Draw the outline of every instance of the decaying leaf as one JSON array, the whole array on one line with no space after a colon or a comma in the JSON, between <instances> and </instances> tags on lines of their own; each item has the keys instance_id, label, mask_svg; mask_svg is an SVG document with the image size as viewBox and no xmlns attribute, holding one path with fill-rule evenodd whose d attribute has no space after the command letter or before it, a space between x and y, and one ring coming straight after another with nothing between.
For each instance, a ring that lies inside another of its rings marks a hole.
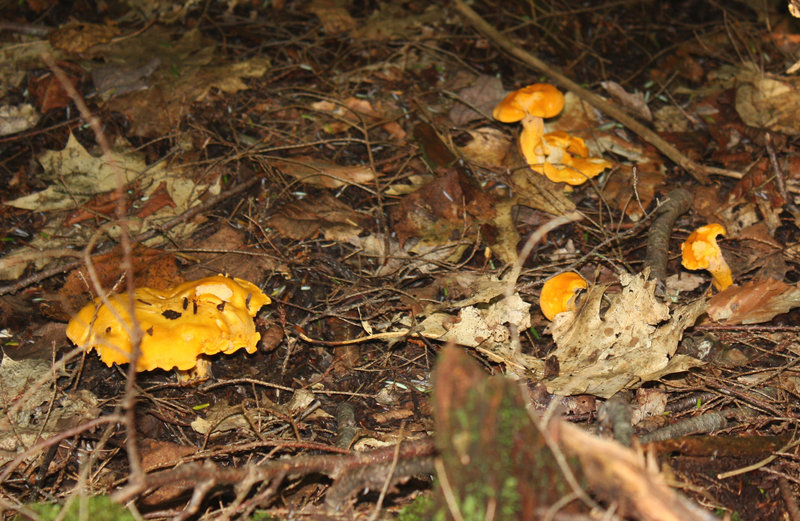
<instances>
[{"instance_id":1,"label":"decaying leaf","mask_svg":"<svg viewBox=\"0 0 800 521\"><path fill-rule=\"evenodd\" d=\"M48 37L50 43L54 49L59 49L71 53L82 53L94 46L108 42L120 34L119 28L114 25L95 24L86 22L71 22L51 32Z\"/></svg>"},{"instance_id":2,"label":"decaying leaf","mask_svg":"<svg viewBox=\"0 0 800 521\"><path fill-rule=\"evenodd\" d=\"M61 180L42 191L30 194L5 203L16 208L40 211L61 210L74 207L76 200L81 201L86 200L88 194L96 194L116 189L116 171L121 172L124 184L133 181L146 166L143 156L134 153L127 143L119 142L110 157L94 157L78 141L71 133L63 150L49 150L42 153L38 158L44 170L42 177L48 180Z\"/></svg>"},{"instance_id":3,"label":"decaying leaf","mask_svg":"<svg viewBox=\"0 0 800 521\"><path fill-rule=\"evenodd\" d=\"M480 190L472 180L453 169L433 180L419 190L404 197L400 203L391 210L393 229L402 245L410 238L418 237L436 244L445 244L464 236L470 237L476 235L475 220L490 220L495 214L494 207L495 203L490 195Z\"/></svg>"},{"instance_id":4,"label":"decaying leaf","mask_svg":"<svg viewBox=\"0 0 800 521\"><path fill-rule=\"evenodd\" d=\"M343 166L330 161L315 159L309 156L297 156L290 159L273 161L274 166L286 174L304 183L325 188L335 189L345 185L370 183L376 179L376 172L368 165L351 165Z\"/></svg>"},{"instance_id":5,"label":"decaying leaf","mask_svg":"<svg viewBox=\"0 0 800 521\"><path fill-rule=\"evenodd\" d=\"M235 93L248 87L244 79L262 76L269 69L269 60L261 55L234 63L223 57L213 42L196 29L186 30L163 26L156 24L147 31L124 41L106 43L103 50L106 61L111 63L142 64L142 57L158 57L164 65L158 66L152 71L142 70L147 73L143 89L136 89L113 98L108 102L108 108L126 115L130 120L132 133L137 136L158 135L171 131L188 112L191 102L202 101L214 87L225 93Z\"/></svg>"},{"instance_id":6,"label":"decaying leaf","mask_svg":"<svg viewBox=\"0 0 800 521\"><path fill-rule=\"evenodd\" d=\"M515 194L514 203L556 215L562 215L575 209L575 204L565 195L562 183L554 183L542 175L537 174L526 168L517 168L512 172L511 183Z\"/></svg>"},{"instance_id":7,"label":"decaying leaf","mask_svg":"<svg viewBox=\"0 0 800 521\"><path fill-rule=\"evenodd\" d=\"M366 224L364 216L357 213L351 208L328 193L324 193L316 197L312 197L290 203L283 206L267 220L267 224L279 231L283 235L300 241L312 237L321 231L327 238L344 241L352 237L357 236Z\"/></svg>"},{"instance_id":8,"label":"decaying leaf","mask_svg":"<svg viewBox=\"0 0 800 521\"><path fill-rule=\"evenodd\" d=\"M138 244L132 248L131 259L134 275L134 279L138 285L159 289L165 289L183 281L183 277L179 271L178 264L174 255ZM70 272L58 294L61 309L54 313L54 317L66 321L88 301L97 294L91 284L89 275L85 267L81 266ZM102 288L110 288L123 279L124 265L122 248L118 246L108 253L92 256L93 267Z\"/></svg>"},{"instance_id":9,"label":"decaying leaf","mask_svg":"<svg viewBox=\"0 0 800 521\"><path fill-rule=\"evenodd\" d=\"M98 399L88 389L66 394L54 391L55 379L64 374L53 371L51 362L46 359L27 359L13 360L7 353L0 364L0 395L4 397L0 407L0 466L39 441L98 416L100 412ZM53 400L50 409L42 406Z\"/></svg>"},{"instance_id":10,"label":"decaying leaf","mask_svg":"<svg viewBox=\"0 0 800 521\"><path fill-rule=\"evenodd\" d=\"M354 97L350 97L339 103L335 103L328 101L321 101L311 104L311 108L323 112L329 113L336 117L336 122L325 124L324 131L332 133L343 132L349 128L361 129L366 125L376 124L381 126L389 135L393 139L400 141L405 140L406 132L395 120L400 110L392 104L379 102L375 103Z\"/></svg>"},{"instance_id":11,"label":"decaying leaf","mask_svg":"<svg viewBox=\"0 0 800 521\"><path fill-rule=\"evenodd\" d=\"M493 108L502 100L507 93L503 88L502 81L497 76L480 74L476 77L470 77L468 86L458 91L458 103L454 105L449 114L450 118L456 126L463 127L474 120L483 119L492 113Z\"/></svg>"},{"instance_id":12,"label":"decaying leaf","mask_svg":"<svg viewBox=\"0 0 800 521\"><path fill-rule=\"evenodd\" d=\"M608 180L603 187L603 196L610 206L625 212L632 221L637 222L644 216L657 191L664 187L666 178L662 173L653 171L643 171L638 168L634 171L634 167L627 164L621 164L608 176Z\"/></svg>"},{"instance_id":13,"label":"decaying leaf","mask_svg":"<svg viewBox=\"0 0 800 521\"><path fill-rule=\"evenodd\" d=\"M495 166L502 165L503 160L512 144L507 134L495 128L489 127L485 127L466 131L472 138L464 145L458 149L465 158L471 162L482 165Z\"/></svg>"},{"instance_id":14,"label":"decaying leaf","mask_svg":"<svg viewBox=\"0 0 800 521\"><path fill-rule=\"evenodd\" d=\"M52 211L79 208L93 196L114 190L118 184L116 180L118 171L127 188L141 195L136 202L144 212L128 222L130 233L138 233L156 227L201 202L200 196L205 193L216 194L220 191L219 177L215 175L215 183L211 185L196 182L186 171L159 163L148 166L144 153L134 149L127 141L121 138L114 144L110 153L99 157L93 155L71 134L63 150L47 150L38 157L43 169L41 178L51 183L46 189L3 203L16 208L39 211ZM89 227L74 227L71 234L64 234L62 220L51 219L35 238L22 247L9 253L6 259L35 250L43 250L71 245L83 246L94 229ZM174 240L191 233L197 226L197 220L188 220L170 229ZM18 277L28 264L20 262L9 268L0 269L0 279L12 279ZM35 262L37 269L44 267L52 259L43 256ZM121 230L116 226L108 229L109 236L118 236ZM140 213L132 209L131 213Z\"/></svg>"},{"instance_id":15,"label":"decaying leaf","mask_svg":"<svg viewBox=\"0 0 800 521\"><path fill-rule=\"evenodd\" d=\"M633 114L649 122L652 122L653 116L642 92L628 93L619 83L612 81L604 81L600 83L606 91L627 110Z\"/></svg>"},{"instance_id":16,"label":"decaying leaf","mask_svg":"<svg viewBox=\"0 0 800 521\"><path fill-rule=\"evenodd\" d=\"M493 361L506 363L515 368L515 373L524 368L519 366L520 361L511 344L512 337L511 328L522 331L530 327L530 304L525 302L516 293L510 297L500 299L484 307L469 306L461 308L456 316L444 312L432 313L413 329L424 336L469 347L477 348L482 353L490 357ZM411 319L406 317L404 325L412 327ZM537 361L531 357L530 364L536 365Z\"/></svg>"},{"instance_id":17,"label":"decaying leaf","mask_svg":"<svg viewBox=\"0 0 800 521\"><path fill-rule=\"evenodd\" d=\"M668 305L657 300L654 295L655 281L647 279L647 274L620 274L622 290L619 294L607 294L608 285L591 286L576 310L562 313L556 316L550 328L557 348L553 354L560 362L560 376L546 382L549 392L566 395L586 393L607 398L622 389L638 387L641 383L675 372L679 372L702 364L699 360L686 356L674 356L683 332L705 311L705 302L700 300L684 306L676 306L671 312ZM609 302L608 309L601 313L601 305L604 299Z\"/></svg>"},{"instance_id":18,"label":"decaying leaf","mask_svg":"<svg viewBox=\"0 0 800 521\"><path fill-rule=\"evenodd\" d=\"M275 404L264 393L259 397L259 401L247 400L243 403L231 404L224 400L219 401L204 410L202 414L193 420L190 426L197 432L203 434L219 433L237 429L246 431L261 432L267 422L274 422L276 418L275 413L284 420L305 410L310 406L314 399L313 394L307 390L296 390L289 402L284 405Z\"/></svg>"},{"instance_id":19,"label":"decaying leaf","mask_svg":"<svg viewBox=\"0 0 800 521\"><path fill-rule=\"evenodd\" d=\"M731 325L738 324L754 324L768 322L778 315L800 306L800 287L790 285L774 279L768 279L749 282L742 286L733 285L712 297L708 304L707 312L710 318L716 321Z\"/></svg>"},{"instance_id":20,"label":"decaying leaf","mask_svg":"<svg viewBox=\"0 0 800 521\"><path fill-rule=\"evenodd\" d=\"M753 77L750 83L742 84L736 91L736 109L743 121L749 125L791 135L798 135L797 121L800 114L800 96L795 85L789 83L768 78Z\"/></svg>"},{"instance_id":21,"label":"decaying leaf","mask_svg":"<svg viewBox=\"0 0 800 521\"><path fill-rule=\"evenodd\" d=\"M329 35L336 35L350 30L354 28L359 24L356 21L348 12L344 7L331 0L313 0L308 10L318 17L323 27L323 31Z\"/></svg>"},{"instance_id":22,"label":"decaying leaf","mask_svg":"<svg viewBox=\"0 0 800 521\"><path fill-rule=\"evenodd\" d=\"M0 106L0 136L4 136L24 131L36 125L41 117L33 105L25 103L16 106L10 105Z\"/></svg>"}]
</instances>

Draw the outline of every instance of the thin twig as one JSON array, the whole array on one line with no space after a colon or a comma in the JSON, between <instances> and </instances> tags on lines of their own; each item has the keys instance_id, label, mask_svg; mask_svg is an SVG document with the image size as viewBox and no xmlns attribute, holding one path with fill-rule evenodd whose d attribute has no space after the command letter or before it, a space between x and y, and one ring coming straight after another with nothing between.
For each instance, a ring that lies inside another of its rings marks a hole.
<instances>
[{"instance_id":1,"label":"thin twig","mask_svg":"<svg viewBox=\"0 0 800 521\"><path fill-rule=\"evenodd\" d=\"M393 477L399 460L399 452L404 436L404 423L401 427L398 437L401 441L395 446L395 450L391 464L391 465L387 473L386 479L380 493L373 512L368 521L376 521L380 513L387 493L390 486L393 481Z\"/></svg>"},{"instance_id":2,"label":"thin twig","mask_svg":"<svg viewBox=\"0 0 800 521\"><path fill-rule=\"evenodd\" d=\"M101 125L99 118L92 113L65 73L50 55L45 53L41 57L51 70L74 103L83 117L90 125L103 154L104 159L111 167L115 175L116 185L115 189L116 195L115 213L120 229L120 244L122 252L122 267L125 274L129 299L130 321L131 357L127 375L126 386L122 406L125 411L125 421L127 434L126 445L132 481L139 482L144 477L136 439L137 435L135 426L136 378L136 363L139 357L142 332L134 312L135 304L135 286L132 256L132 244L129 227L129 222L125 200L125 179L118 162L113 155L111 147ZM96 293L102 294L103 290L96 276L92 278ZM91 267L90 249L87 248L85 254L87 269Z\"/></svg>"},{"instance_id":3,"label":"thin twig","mask_svg":"<svg viewBox=\"0 0 800 521\"><path fill-rule=\"evenodd\" d=\"M800 440L794 440L775 452L776 453L769 456L756 463L737 469L717 474L717 479L721 480L740 475L753 471L766 466L779 457L778 453L786 452L790 449L800 445Z\"/></svg>"},{"instance_id":4,"label":"thin twig","mask_svg":"<svg viewBox=\"0 0 800 521\"><path fill-rule=\"evenodd\" d=\"M575 211L553 218L538 228L529 237L521 250L515 263L506 279L506 287L504 295L507 298L511 297L514 293L517 281L520 275L525 262L534 247L546 234L559 227L565 224L583 219L583 215L578 211Z\"/></svg>"},{"instance_id":5,"label":"thin twig","mask_svg":"<svg viewBox=\"0 0 800 521\"><path fill-rule=\"evenodd\" d=\"M189 464L173 469L146 475L144 482L137 484L132 483L123 489L116 492L112 497L116 502L125 502L150 488L156 488L182 481L186 481L198 485L213 479L218 485L235 485L242 482L254 473L262 480L273 479L285 474L302 475L318 473L327 475L365 466L387 464L393 460L398 449L393 446L369 451L336 456L328 455L301 456L290 459L273 460L259 465L248 465L237 468L218 467L208 461L203 465ZM435 451L433 442L429 437L400 444L398 456L401 460L432 457Z\"/></svg>"}]
</instances>

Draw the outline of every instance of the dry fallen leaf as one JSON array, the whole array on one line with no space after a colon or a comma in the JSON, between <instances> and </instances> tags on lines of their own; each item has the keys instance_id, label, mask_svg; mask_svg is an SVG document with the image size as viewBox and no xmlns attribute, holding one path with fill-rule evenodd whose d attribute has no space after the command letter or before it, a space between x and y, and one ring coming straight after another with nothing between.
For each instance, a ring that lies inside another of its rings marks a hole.
<instances>
[{"instance_id":1,"label":"dry fallen leaf","mask_svg":"<svg viewBox=\"0 0 800 521\"><path fill-rule=\"evenodd\" d=\"M119 28L114 25L96 24L85 22L70 22L49 33L48 38L53 48L65 51L71 53L82 53L94 46L108 42L120 34Z\"/></svg>"},{"instance_id":2,"label":"dry fallen leaf","mask_svg":"<svg viewBox=\"0 0 800 521\"><path fill-rule=\"evenodd\" d=\"M496 167L502 165L509 148L512 144L507 134L495 128L489 127L483 127L473 130L466 130L471 138L464 146L458 147L464 158L471 162L491 167Z\"/></svg>"},{"instance_id":3,"label":"dry fallen leaf","mask_svg":"<svg viewBox=\"0 0 800 521\"><path fill-rule=\"evenodd\" d=\"M27 130L35 126L38 122L41 116L34 106L30 104L25 103L18 105L6 105L0 106L0 136L4 136Z\"/></svg>"},{"instance_id":4,"label":"dry fallen leaf","mask_svg":"<svg viewBox=\"0 0 800 521\"><path fill-rule=\"evenodd\" d=\"M516 294L499 300L487 306L478 307L470 306L462 307L456 316L446 313L433 313L415 327L414 330L423 336L468 347L479 348L481 352L497 362L515 362L511 342L512 336L510 328L522 331L530 327L530 304L525 302ZM410 317L403 321L405 326L413 326Z\"/></svg>"},{"instance_id":5,"label":"dry fallen leaf","mask_svg":"<svg viewBox=\"0 0 800 521\"><path fill-rule=\"evenodd\" d=\"M490 75L479 75L472 80L468 86L458 91L458 102L454 105L449 114L450 118L457 127L463 127L475 120L483 119L492 113L494 107L504 98L507 93L503 88L502 82L498 77ZM481 112L474 109L478 108Z\"/></svg>"},{"instance_id":6,"label":"dry fallen leaf","mask_svg":"<svg viewBox=\"0 0 800 521\"><path fill-rule=\"evenodd\" d=\"M55 371L49 359L24 359L14 360L7 353L0 364L0 390L4 399L0 406L0 466L4 464L40 441L97 417L100 413L98 398L87 389L63 394L54 392L55 380L65 374L63 370ZM29 454L25 461L37 458L38 454ZM47 414L38 413L42 409L46 410Z\"/></svg>"},{"instance_id":7,"label":"dry fallen leaf","mask_svg":"<svg viewBox=\"0 0 800 521\"><path fill-rule=\"evenodd\" d=\"M175 255L138 244L133 247L131 258L135 284L158 289L165 289L185 280L179 271ZM59 308L52 311L54 318L67 319L96 295L89 281L89 276L85 267L81 266L68 273L64 284L58 293ZM124 267L122 248L118 246L110 252L92 256L93 266L99 282L103 288L110 288L123 279Z\"/></svg>"},{"instance_id":8,"label":"dry fallen leaf","mask_svg":"<svg viewBox=\"0 0 800 521\"><path fill-rule=\"evenodd\" d=\"M624 212L632 221L637 222L644 216L657 191L664 187L667 178L659 172L635 170L633 166L626 164L622 164L607 176L607 181L602 190L604 198L612 208L616 208Z\"/></svg>"},{"instance_id":9,"label":"dry fallen leaf","mask_svg":"<svg viewBox=\"0 0 800 521\"><path fill-rule=\"evenodd\" d=\"M347 241L350 237L357 236L366 225L365 218L327 192L316 197L311 197L284 205L267 220L267 224L283 235L298 240L305 240L321 232L330 240Z\"/></svg>"},{"instance_id":10,"label":"dry fallen leaf","mask_svg":"<svg viewBox=\"0 0 800 521\"><path fill-rule=\"evenodd\" d=\"M717 294L709 301L707 313L712 320L732 325L737 324L752 324L768 322L778 315L800 306L800 288L774 279L747 282L743 287L734 285Z\"/></svg>"},{"instance_id":11,"label":"dry fallen leaf","mask_svg":"<svg viewBox=\"0 0 800 521\"><path fill-rule=\"evenodd\" d=\"M345 185L370 183L376 179L376 172L368 165L358 165L342 166L330 161L315 159L309 156L297 156L290 159L274 160L273 165L284 173L304 183L325 188L335 189Z\"/></svg>"},{"instance_id":12,"label":"dry fallen leaf","mask_svg":"<svg viewBox=\"0 0 800 521\"><path fill-rule=\"evenodd\" d=\"M107 109L125 114L130 120L130 133L137 136L162 135L173 130L189 111L192 103L204 100L215 89L230 94L249 88L244 79L261 77L269 69L269 59L263 56L255 56L232 64L217 48L216 44L196 28L188 30L154 24L151 28L128 39L108 43L103 46L103 54L107 63L137 64L140 69L132 72L144 81L139 82L130 77L130 70L126 81L121 76L113 89L117 95L120 90L134 90L115 97L108 102ZM143 57L158 57L163 65L150 70L156 62L141 62Z\"/></svg>"},{"instance_id":13,"label":"dry fallen leaf","mask_svg":"<svg viewBox=\"0 0 800 521\"><path fill-rule=\"evenodd\" d=\"M761 128L790 135L797 135L799 131L796 123L800 114L800 97L794 84L769 78L753 77L750 83L743 83L736 91L736 110L744 122L750 126Z\"/></svg>"},{"instance_id":14,"label":"dry fallen leaf","mask_svg":"<svg viewBox=\"0 0 800 521\"><path fill-rule=\"evenodd\" d=\"M633 114L649 122L652 122L653 116L642 92L637 92L632 94L628 92L619 84L613 81L604 81L600 83L606 91L627 110Z\"/></svg>"},{"instance_id":15,"label":"dry fallen leaf","mask_svg":"<svg viewBox=\"0 0 800 521\"><path fill-rule=\"evenodd\" d=\"M591 286L577 309L556 315L550 329L557 347L553 354L559 361L560 375L546 383L549 392L566 395L587 393L606 398L623 389L637 387L643 382L656 379L664 375L685 370L703 363L689 356L674 356L683 332L705 311L705 302L700 300L684 306L676 306L673 310L654 297L655 281L647 279L647 274L620 274L622 290L619 294L607 294L608 285ZM601 313L601 304L605 298L609 303L608 308Z\"/></svg>"},{"instance_id":16,"label":"dry fallen leaf","mask_svg":"<svg viewBox=\"0 0 800 521\"><path fill-rule=\"evenodd\" d=\"M322 24L325 35L336 35L354 29L358 24L354 18L350 15L346 9L333 0L313 0L308 8L310 12L317 16Z\"/></svg>"},{"instance_id":17,"label":"dry fallen leaf","mask_svg":"<svg viewBox=\"0 0 800 521\"><path fill-rule=\"evenodd\" d=\"M379 124L394 140L403 141L406 136L406 132L395 120L400 109L391 104L378 102L374 105L368 101L354 97L350 97L339 103L328 101L321 101L310 104L312 109L329 113L337 118L337 122L325 124L325 131L332 133L337 133L345 131L350 127L361 129L366 124Z\"/></svg>"}]
</instances>

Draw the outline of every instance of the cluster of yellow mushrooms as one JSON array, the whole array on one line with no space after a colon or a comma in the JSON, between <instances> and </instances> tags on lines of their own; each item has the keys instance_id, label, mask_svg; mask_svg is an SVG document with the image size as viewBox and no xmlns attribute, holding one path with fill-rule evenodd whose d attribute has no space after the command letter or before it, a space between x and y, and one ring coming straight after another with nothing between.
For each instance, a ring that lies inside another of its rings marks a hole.
<instances>
[{"instance_id":1,"label":"cluster of yellow mushrooms","mask_svg":"<svg viewBox=\"0 0 800 521\"><path fill-rule=\"evenodd\" d=\"M681 245L682 255L682 265L689 270L707 270L711 274L713 287L720 291L724 290L733 283L732 274L719 246L716 241L716 236L725 234L725 228L720 224L712 223L696 229ZM571 272L565 272L548 279L543 286L540 296L540 307L544 316L551 321L558 313L575 309L576 304L575 300L579 291L588 287L587 281L577 273Z\"/></svg>"},{"instance_id":2,"label":"cluster of yellow mushrooms","mask_svg":"<svg viewBox=\"0 0 800 521\"><path fill-rule=\"evenodd\" d=\"M556 117L564 109L565 97L555 86L538 82L510 93L493 109L493 118L504 123L520 122L523 128L519 138L519 148L530 169L545 176L553 182L562 182L572 185L580 185L613 165L604 159L591 157L583 139L562 131L544 133L544 119ZM731 272L716 241L717 236L726 232L721 224L710 224L697 229L682 245L682 265L690 270L707 269L711 274L714 287L719 290L723 290L732 284ZM577 273L566 272L546 280L540 295L540 307L546 319L551 320L559 313L575 309L575 300L579 291L588 287L587 281Z\"/></svg>"},{"instance_id":3,"label":"cluster of yellow mushrooms","mask_svg":"<svg viewBox=\"0 0 800 521\"><path fill-rule=\"evenodd\" d=\"M544 175L554 182L562 182L572 185L579 185L598 175L607 168L612 167L611 163L601 158L589 157L589 151L583 139L561 131L544 133L544 119L555 117L563 110L565 103L564 95L555 87L549 84L537 83L509 93L494 109L493 117L499 121L507 123L521 122L523 128L519 138L520 149L530 169Z\"/></svg>"}]
</instances>

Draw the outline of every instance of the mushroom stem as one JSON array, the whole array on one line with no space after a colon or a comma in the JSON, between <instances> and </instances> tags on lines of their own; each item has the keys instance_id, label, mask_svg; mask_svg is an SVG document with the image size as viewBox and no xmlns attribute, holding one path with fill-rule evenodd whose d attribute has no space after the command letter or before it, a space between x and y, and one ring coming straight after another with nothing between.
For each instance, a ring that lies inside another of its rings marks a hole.
<instances>
[{"instance_id":1,"label":"mushroom stem","mask_svg":"<svg viewBox=\"0 0 800 521\"><path fill-rule=\"evenodd\" d=\"M211 369L211 361L206 355L200 355L197 359L197 364L189 370L182 370L176 369L177 379L179 383L196 383L214 378Z\"/></svg>"},{"instance_id":2,"label":"mushroom stem","mask_svg":"<svg viewBox=\"0 0 800 521\"><path fill-rule=\"evenodd\" d=\"M542 165L547 154L547 146L543 139L544 129L543 118L530 115L526 115L522 120L523 129L519 137L520 148L527 163L530 166ZM537 150L541 150L543 155L538 155Z\"/></svg>"},{"instance_id":3,"label":"mushroom stem","mask_svg":"<svg viewBox=\"0 0 800 521\"><path fill-rule=\"evenodd\" d=\"M733 282L731 270L724 258L722 255L713 259L708 268L709 273L712 275L712 284L718 291L722 291L732 285Z\"/></svg>"}]
</instances>

